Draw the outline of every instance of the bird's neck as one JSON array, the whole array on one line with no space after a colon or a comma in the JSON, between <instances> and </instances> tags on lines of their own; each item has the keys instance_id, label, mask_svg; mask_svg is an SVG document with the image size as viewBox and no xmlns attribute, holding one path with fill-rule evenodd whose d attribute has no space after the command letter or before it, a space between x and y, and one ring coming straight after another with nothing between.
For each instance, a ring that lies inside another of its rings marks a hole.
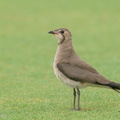
<instances>
[{"instance_id":1,"label":"bird's neck","mask_svg":"<svg viewBox=\"0 0 120 120\"><path fill-rule=\"evenodd\" d=\"M61 44L58 45L57 51L55 57L55 61L53 61L57 63L63 61L61 60L66 60L71 56L74 51L72 44L72 40L68 40L66 41L65 41Z\"/></svg>"}]
</instances>

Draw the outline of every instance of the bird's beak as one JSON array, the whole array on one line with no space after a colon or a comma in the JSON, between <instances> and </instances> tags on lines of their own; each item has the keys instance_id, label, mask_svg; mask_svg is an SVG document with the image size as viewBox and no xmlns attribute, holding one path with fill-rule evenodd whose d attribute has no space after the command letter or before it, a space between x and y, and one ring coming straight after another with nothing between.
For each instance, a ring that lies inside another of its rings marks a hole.
<instances>
[{"instance_id":1,"label":"bird's beak","mask_svg":"<svg viewBox=\"0 0 120 120\"><path fill-rule=\"evenodd\" d=\"M54 31L50 31L47 33L51 34L55 34Z\"/></svg>"}]
</instances>

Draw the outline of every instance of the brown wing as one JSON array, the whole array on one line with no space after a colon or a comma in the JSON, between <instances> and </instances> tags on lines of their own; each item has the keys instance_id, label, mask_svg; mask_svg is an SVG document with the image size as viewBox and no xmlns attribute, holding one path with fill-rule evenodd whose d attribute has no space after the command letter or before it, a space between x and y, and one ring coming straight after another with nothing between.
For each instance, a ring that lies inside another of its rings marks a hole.
<instances>
[{"instance_id":1,"label":"brown wing","mask_svg":"<svg viewBox=\"0 0 120 120\"><path fill-rule=\"evenodd\" d=\"M80 68L93 73L98 73L99 74L91 65L84 61L74 52L73 52L69 60L68 60L70 64L71 62L71 65L74 65L80 67Z\"/></svg>"},{"instance_id":2,"label":"brown wing","mask_svg":"<svg viewBox=\"0 0 120 120\"><path fill-rule=\"evenodd\" d=\"M107 84L111 81L108 80L104 77L97 73L93 73L87 70L85 70L77 66L72 65L68 63L58 63L57 66L60 71L67 77L72 80L82 82L86 82L96 84Z\"/></svg>"}]
</instances>

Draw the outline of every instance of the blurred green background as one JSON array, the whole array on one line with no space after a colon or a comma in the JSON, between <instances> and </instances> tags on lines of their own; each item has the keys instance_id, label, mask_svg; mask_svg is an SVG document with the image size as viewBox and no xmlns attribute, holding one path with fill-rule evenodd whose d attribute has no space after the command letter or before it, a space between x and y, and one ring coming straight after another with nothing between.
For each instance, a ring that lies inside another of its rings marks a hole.
<instances>
[{"instance_id":1,"label":"blurred green background","mask_svg":"<svg viewBox=\"0 0 120 120\"><path fill-rule=\"evenodd\" d=\"M0 120L38 120L42 119L47 120L51 119L54 120L66 120L70 119L76 120L80 119L87 120L91 120L95 119L100 120L105 120L107 119L112 120L116 120L120 119L120 94L117 93L111 90L95 88L87 88L82 91L81 99L81 103L82 111L78 112L70 111L69 109L72 105L72 89L65 86L55 77L52 66L56 49L57 47L57 42L54 36L49 35L48 31L56 29L63 27L68 28L72 32L73 38L73 44L76 51L80 56L83 59L89 63L93 66L102 74L109 79L120 83L120 73L119 75L120 67L120 5L120 0L99 0L101 1L93 0L59 0L61 1L53 0L2 0L0 3Z\"/></svg>"}]
</instances>

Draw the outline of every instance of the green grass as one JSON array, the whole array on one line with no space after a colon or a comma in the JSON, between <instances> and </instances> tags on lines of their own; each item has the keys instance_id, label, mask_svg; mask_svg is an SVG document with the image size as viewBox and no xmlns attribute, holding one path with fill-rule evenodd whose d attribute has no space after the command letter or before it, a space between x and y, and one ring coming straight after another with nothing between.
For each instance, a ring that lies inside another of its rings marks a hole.
<instances>
[{"instance_id":1,"label":"green grass","mask_svg":"<svg viewBox=\"0 0 120 120\"><path fill-rule=\"evenodd\" d=\"M95 120L120 120L120 94L115 92L111 90L96 88L88 88L81 90L81 106L82 110L78 112L68 110L72 107L72 89L65 86L55 77L52 66L55 52L57 46L57 42L55 38L47 33L48 31L63 27L67 27L72 31L73 37L73 41L74 47L76 51L82 58L93 66L102 74L109 79L120 83L120 21L120 0L102 0L98 1L94 0L86 0L82 1L78 0L61 0L59 1L55 0L49 1L51 0L11 0L9 1L5 0L0 2L0 120Z\"/></svg>"}]
</instances>

